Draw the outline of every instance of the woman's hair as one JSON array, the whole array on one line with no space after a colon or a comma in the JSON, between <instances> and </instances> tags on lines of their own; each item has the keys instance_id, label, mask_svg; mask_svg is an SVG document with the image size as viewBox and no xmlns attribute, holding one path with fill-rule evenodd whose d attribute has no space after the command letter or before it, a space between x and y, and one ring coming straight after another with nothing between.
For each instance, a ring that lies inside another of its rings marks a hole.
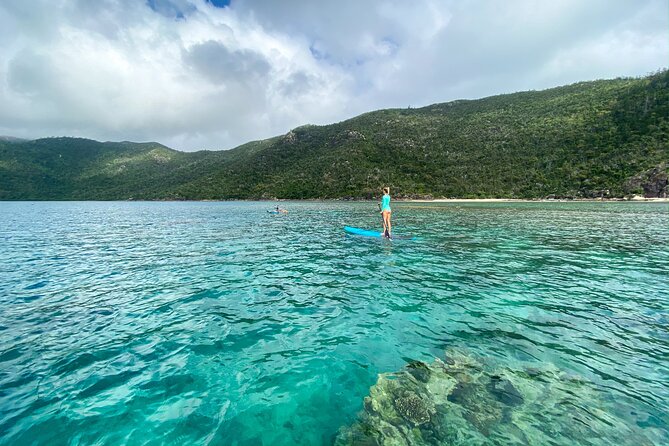
<instances>
[{"instance_id":1,"label":"woman's hair","mask_svg":"<svg viewBox=\"0 0 669 446\"><path fill-rule=\"evenodd\" d=\"M390 187L384 187L383 189L383 193L385 194L389 194L390 189L388 188Z\"/></svg>"}]
</instances>

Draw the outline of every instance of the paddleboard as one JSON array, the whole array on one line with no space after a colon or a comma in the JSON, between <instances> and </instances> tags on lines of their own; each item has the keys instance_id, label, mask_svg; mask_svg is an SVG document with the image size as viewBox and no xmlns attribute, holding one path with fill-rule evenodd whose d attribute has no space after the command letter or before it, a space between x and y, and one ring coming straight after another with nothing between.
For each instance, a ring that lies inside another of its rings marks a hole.
<instances>
[{"instance_id":1,"label":"paddleboard","mask_svg":"<svg viewBox=\"0 0 669 446\"><path fill-rule=\"evenodd\" d=\"M358 228L347 226L345 226L344 229L347 233L349 233L362 236L373 237L381 237L383 236L382 232L375 231Z\"/></svg>"},{"instance_id":2,"label":"paddleboard","mask_svg":"<svg viewBox=\"0 0 669 446\"><path fill-rule=\"evenodd\" d=\"M378 231L368 230L349 226L345 226L344 229L345 232L355 235L370 237L383 238L383 233ZM393 235L392 239L396 239L411 240L415 239L415 237L409 236L399 236Z\"/></svg>"}]
</instances>

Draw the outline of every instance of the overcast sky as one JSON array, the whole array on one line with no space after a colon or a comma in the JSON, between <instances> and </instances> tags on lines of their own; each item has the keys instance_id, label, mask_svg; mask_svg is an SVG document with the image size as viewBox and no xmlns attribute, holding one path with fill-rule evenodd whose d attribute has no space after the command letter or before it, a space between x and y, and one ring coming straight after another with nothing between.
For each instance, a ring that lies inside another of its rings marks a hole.
<instances>
[{"instance_id":1,"label":"overcast sky","mask_svg":"<svg viewBox=\"0 0 669 446\"><path fill-rule=\"evenodd\" d=\"M496 94L551 87L584 80L644 75L669 65L669 0L416 0L408 1L232 0L0 0L0 135L34 138L49 136L78 136L101 140L157 141L179 150L226 149L251 140L282 134L299 125L333 123L379 108L421 106L463 98L478 98Z\"/></svg>"}]
</instances>

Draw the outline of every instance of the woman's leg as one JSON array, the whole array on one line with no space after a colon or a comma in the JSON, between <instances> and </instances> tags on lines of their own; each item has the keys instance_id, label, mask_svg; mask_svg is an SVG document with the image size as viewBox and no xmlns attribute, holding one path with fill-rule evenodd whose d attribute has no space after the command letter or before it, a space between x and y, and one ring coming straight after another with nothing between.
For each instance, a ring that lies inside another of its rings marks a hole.
<instances>
[{"instance_id":1,"label":"woman's leg","mask_svg":"<svg viewBox=\"0 0 669 446\"><path fill-rule=\"evenodd\" d=\"M390 237L392 236L392 232L391 217L391 212L387 212L387 218L388 236Z\"/></svg>"}]
</instances>

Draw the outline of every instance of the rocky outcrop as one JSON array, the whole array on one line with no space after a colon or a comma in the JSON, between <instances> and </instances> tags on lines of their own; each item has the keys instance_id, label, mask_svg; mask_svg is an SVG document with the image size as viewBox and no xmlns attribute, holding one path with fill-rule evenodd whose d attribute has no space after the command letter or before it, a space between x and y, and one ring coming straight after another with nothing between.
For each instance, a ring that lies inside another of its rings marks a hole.
<instances>
[{"instance_id":1,"label":"rocky outcrop","mask_svg":"<svg viewBox=\"0 0 669 446\"><path fill-rule=\"evenodd\" d=\"M360 132L355 130L349 130L345 132L345 136L350 139L355 140L364 140L366 139L364 135Z\"/></svg>"},{"instance_id":2,"label":"rocky outcrop","mask_svg":"<svg viewBox=\"0 0 669 446\"><path fill-rule=\"evenodd\" d=\"M647 198L665 198L669 196L668 184L669 184L667 167L666 163L663 163L653 168L638 174L628 179L623 186L624 192L628 195L642 195Z\"/></svg>"},{"instance_id":3,"label":"rocky outcrop","mask_svg":"<svg viewBox=\"0 0 669 446\"><path fill-rule=\"evenodd\" d=\"M282 141L287 144L292 144L296 142L297 140L297 134L293 131L291 130L286 134L282 137Z\"/></svg>"}]
</instances>

